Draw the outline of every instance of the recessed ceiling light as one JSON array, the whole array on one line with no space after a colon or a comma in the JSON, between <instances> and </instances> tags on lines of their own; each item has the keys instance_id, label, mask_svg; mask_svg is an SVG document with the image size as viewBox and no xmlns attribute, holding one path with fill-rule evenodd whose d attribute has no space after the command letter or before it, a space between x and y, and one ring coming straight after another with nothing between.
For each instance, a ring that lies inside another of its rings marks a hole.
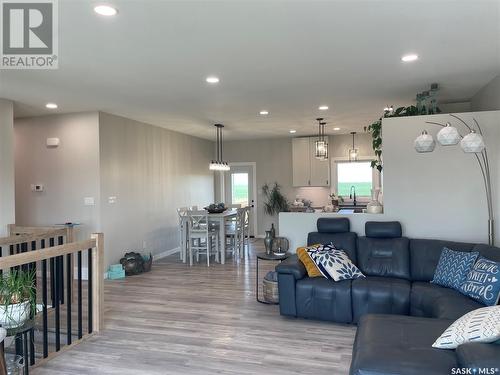
<instances>
[{"instance_id":1,"label":"recessed ceiling light","mask_svg":"<svg viewBox=\"0 0 500 375\"><path fill-rule=\"evenodd\" d=\"M338 127L334 127L333 129L334 131L338 131L341 129Z\"/></svg>"},{"instance_id":2,"label":"recessed ceiling light","mask_svg":"<svg viewBox=\"0 0 500 375\"><path fill-rule=\"evenodd\" d=\"M269 113L269 111L265 110L263 110L258 113L261 115L268 115Z\"/></svg>"},{"instance_id":3,"label":"recessed ceiling light","mask_svg":"<svg viewBox=\"0 0 500 375\"><path fill-rule=\"evenodd\" d=\"M318 109L324 111L324 110L328 110L329 108L329 107L325 105L320 105Z\"/></svg>"},{"instance_id":4,"label":"recessed ceiling light","mask_svg":"<svg viewBox=\"0 0 500 375\"><path fill-rule=\"evenodd\" d=\"M220 81L218 77L214 76L210 76L206 78L206 82L209 83L214 84L219 82Z\"/></svg>"},{"instance_id":5,"label":"recessed ceiling light","mask_svg":"<svg viewBox=\"0 0 500 375\"><path fill-rule=\"evenodd\" d=\"M47 103L46 106L46 108L51 109L57 109L58 107L58 105L54 103Z\"/></svg>"},{"instance_id":6,"label":"recessed ceiling light","mask_svg":"<svg viewBox=\"0 0 500 375\"><path fill-rule=\"evenodd\" d=\"M404 62L412 62L418 60L418 58L419 58L417 54L410 54L402 56L401 60Z\"/></svg>"},{"instance_id":7,"label":"recessed ceiling light","mask_svg":"<svg viewBox=\"0 0 500 375\"><path fill-rule=\"evenodd\" d=\"M117 9L112 7L108 5L99 5L95 7L94 6L94 11L98 14L104 16L113 16L117 14L118 13Z\"/></svg>"},{"instance_id":8,"label":"recessed ceiling light","mask_svg":"<svg viewBox=\"0 0 500 375\"><path fill-rule=\"evenodd\" d=\"M296 133L296 130L292 130L294 129L290 130L289 129L289 133L293 134Z\"/></svg>"}]
</instances>

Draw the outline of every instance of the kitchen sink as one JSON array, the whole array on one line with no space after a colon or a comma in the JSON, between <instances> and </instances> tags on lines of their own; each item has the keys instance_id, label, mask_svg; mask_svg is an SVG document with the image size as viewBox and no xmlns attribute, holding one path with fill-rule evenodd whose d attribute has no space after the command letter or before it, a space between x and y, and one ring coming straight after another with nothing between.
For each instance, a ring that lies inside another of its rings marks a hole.
<instances>
[{"instance_id":1,"label":"kitchen sink","mask_svg":"<svg viewBox=\"0 0 500 375\"><path fill-rule=\"evenodd\" d=\"M340 207L338 213L343 214L359 213L363 213L363 208L359 207L355 207L351 206L351 207Z\"/></svg>"}]
</instances>

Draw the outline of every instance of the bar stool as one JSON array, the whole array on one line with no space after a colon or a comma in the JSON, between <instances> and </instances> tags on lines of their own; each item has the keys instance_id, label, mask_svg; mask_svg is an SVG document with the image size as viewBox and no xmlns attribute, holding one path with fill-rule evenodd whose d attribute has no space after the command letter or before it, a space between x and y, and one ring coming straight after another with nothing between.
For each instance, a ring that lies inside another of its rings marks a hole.
<instances>
[{"instance_id":1,"label":"bar stool","mask_svg":"<svg viewBox=\"0 0 500 375\"><path fill-rule=\"evenodd\" d=\"M188 223L188 249L190 266L193 266L193 255L196 254L196 260L199 261L200 252L206 252L207 266L210 266L210 256L215 254L215 260L219 262L219 236L217 228L211 225L209 221L207 212L203 210L204 211L187 211Z\"/></svg>"},{"instance_id":2,"label":"bar stool","mask_svg":"<svg viewBox=\"0 0 500 375\"><path fill-rule=\"evenodd\" d=\"M187 233L188 235L187 226L187 219L188 221L187 215L188 207L181 207L177 209L179 223L180 245L180 258L183 263L186 263L187 259L187 248L188 242Z\"/></svg>"},{"instance_id":3,"label":"bar stool","mask_svg":"<svg viewBox=\"0 0 500 375\"><path fill-rule=\"evenodd\" d=\"M229 243L226 248L232 251L234 259L238 259L242 257L243 243L243 222L244 214L246 210L245 208L237 208L237 214L235 218L226 222L225 233L226 231L226 238L225 240L229 239Z\"/></svg>"}]
</instances>

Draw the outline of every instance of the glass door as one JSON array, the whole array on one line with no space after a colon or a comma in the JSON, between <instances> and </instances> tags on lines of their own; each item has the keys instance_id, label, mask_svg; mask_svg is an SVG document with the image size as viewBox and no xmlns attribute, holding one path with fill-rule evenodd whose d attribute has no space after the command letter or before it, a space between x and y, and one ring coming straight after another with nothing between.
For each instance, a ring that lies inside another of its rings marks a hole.
<instances>
[{"instance_id":1,"label":"glass door","mask_svg":"<svg viewBox=\"0 0 500 375\"><path fill-rule=\"evenodd\" d=\"M231 165L231 169L225 175L225 202L227 205L234 204L239 204L243 207L250 207L250 236L254 235L256 223L255 222L255 197L254 193L255 179L254 166L251 164L245 165Z\"/></svg>"}]
</instances>

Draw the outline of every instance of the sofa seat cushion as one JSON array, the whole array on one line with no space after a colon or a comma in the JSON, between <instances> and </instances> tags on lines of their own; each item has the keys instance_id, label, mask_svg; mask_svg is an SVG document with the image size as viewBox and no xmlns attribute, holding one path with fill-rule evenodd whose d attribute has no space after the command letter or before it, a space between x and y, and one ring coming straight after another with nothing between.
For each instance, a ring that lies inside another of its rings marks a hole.
<instances>
[{"instance_id":1,"label":"sofa seat cushion","mask_svg":"<svg viewBox=\"0 0 500 375\"><path fill-rule=\"evenodd\" d=\"M307 318L316 319L346 323L352 322L351 296L351 280L347 280L336 282L323 278L305 278L296 281L296 304L297 316Z\"/></svg>"},{"instance_id":2,"label":"sofa seat cushion","mask_svg":"<svg viewBox=\"0 0 500 375\"><path fill-rule=\"evenodd\" d=\"M456 350L457 359L460 367L469 368L483 368L500 367L500 343L490 343L492 344L470 342L465 344L460 345Z\"/></svg>"},{"instance_id":3,"label":"sofa seat cushion","mask_svg":"<svg viewBox=\"0 0 500 375\"><path fill-rule=\"evenodd\" d=\"M426 282L414 282L411 289L410 314L414 316L455 320L467 313L471 311L484 306L468 297L453 289L444 287Z\"/></svg>"},{"instance_id":4,"label":"sofa seat cushion","mask_svg":"<svg viewBox=\"0 0 500 375\"><path fill-rule=\"evenodd\" d=\"M404 279L385 277L369 276L365 278L360 278L352 281L352 294L353 316L353 322L358 322L361 316L368 313L383 314L395 314L408 315L410 302L410 282Z\"/></svg>"},{"instance_id":5,"label":"sofa seat cushion","mask_svg":"<svg viewBox=\"0 0 500 375\"><path fill-rule=\"evenodd\" d=\"M350 371L350 375L380 375L384 374L391 375L435 375L450 374L453 367L457 367L457 360L454 350L443 350L432 348L432 344L435 340L438 334L448 327L451 321L447 320L390 315L365 315L360 320L353 349L353 357Z\"/></svg>"}]
</instances>

